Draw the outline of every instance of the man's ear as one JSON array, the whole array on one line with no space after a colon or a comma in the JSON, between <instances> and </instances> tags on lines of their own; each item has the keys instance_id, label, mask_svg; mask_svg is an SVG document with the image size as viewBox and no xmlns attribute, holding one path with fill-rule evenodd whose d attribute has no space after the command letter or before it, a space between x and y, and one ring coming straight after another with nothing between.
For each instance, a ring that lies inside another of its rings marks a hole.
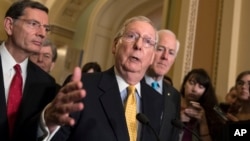
<instances>
[{"instance_id":1,"label":"man's ear","mask_svg":"<svg viewBox=\"0 0 250 141\"><path fill-rule=\"evenodd\" d=\"M54 63L53 61L50 67L50 70L49 71L51 72L55 65L55 61Z\"/></svg>"},{"instance_id":2,"label":"man's ear","mask_svg":"<svg viewBox=\"0 0 250 141\"><path fill-rule=\"evenodd\" d=\"M7 34L8 35L12 35L13 28L14 22L14 20L10 17L5 17L4 22L4 28Z\"/></svg>"},{"instance_id":3,"label":"man's ear","mask_svg":"<svg viewBox=\"0 0 250 141\"><path fill-rule=\"evenodd\" d=\"M114 40L112 47L112 54L115 54L118 44L119 40Z\"/></svg>"}]
</instances>

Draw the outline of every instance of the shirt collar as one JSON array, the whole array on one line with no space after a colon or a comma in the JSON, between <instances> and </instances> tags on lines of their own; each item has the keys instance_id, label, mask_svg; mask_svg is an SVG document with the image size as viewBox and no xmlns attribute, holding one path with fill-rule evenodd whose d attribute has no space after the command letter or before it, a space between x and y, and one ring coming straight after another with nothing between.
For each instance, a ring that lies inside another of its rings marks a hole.
<instances>
[{"instance_id":1,"label":"shirt collar","mask_svg":"<svg viewBox=\"0 0 250 141\"><path fill-rule=\"evenodd\" d=\"M7 49L5 45L5 42L3 42L0 46L0 50L1 58L2 62L4 62L4 67L2 67L3 71L4 72L8 72L12 70L13 70L13 66L17 64L15 60L12 56ZM26 58L23 62L19 63L20 66L22 71L22 74L27 71L28 58ZM1 64L3 65L3 63Z\"/></svg>"},{"instance_id":2,"label":"shirt collar","mask_svg":"<svg viewBox=\"0 0 250 141\"><path fill-rule=\"evenodd\" d=\"M114 67L116 79L117 80L120 93L130 85L126 82L124 80L119 74L115 67ZM135 85L137 93L141 98L141 90L140 92L141 89L140 82Z\"/></svg>"}]
</instances>

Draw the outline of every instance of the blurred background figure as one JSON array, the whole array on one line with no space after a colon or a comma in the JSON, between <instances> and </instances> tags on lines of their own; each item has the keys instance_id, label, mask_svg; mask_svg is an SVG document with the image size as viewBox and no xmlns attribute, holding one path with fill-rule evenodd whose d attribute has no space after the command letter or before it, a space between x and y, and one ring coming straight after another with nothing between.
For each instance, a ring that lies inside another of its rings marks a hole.
<instances>
[{"instance_id":1,"label":"blurred background figure","mask_svg":"<svg viewBox=\"0 0 250 141\"><path fill-rule=\"evenodd\" d=\"M41 48L40 52L32 54L29 58L30 60L41 68L48 73L53 69L57 58L57 49L55 45L47 38L43 43L43 47Z\"/></svg>"},{"instance_id":2,"label":"blurred background figure","mask_svg":"<svg viewBox=\"0 0 250 141\"><path fill-rule=\"evenodd\" d=\"M214 105L218 104L217 103L217 100L214 89L212 85L211 80L207 72L203 69L193 69L185 76L182 84L181 87L180 93L182 94L181 103L181 121L191 130L192 130L198 134L202 140L203 141L208 141L215 140L216 134L218 129L216 129L218 125L216 121L220 121L218 117L215 113L213 109ZM182 133L181 136L181 141L188 141L197 140L197 138L190 133L190 132L185 129Z\"/></svg>"},{"instance_id":3,"label":"blurred background figure","mask_svg":"<svg viewBox=\"0 0 250 141\"><path fill-rule=\"evenodd\" d=\"M225 103L227 103L231 105L231 104L235 103L235 102L237 99L237 91L235 87L234 86L232 87L231 88L227 94L225 98Z\"/></svg>"},{"instance_id":4,"label":"blurred background figure","mask_svg":"<svg viewBox=\"0 0 250 141\"><path fill-rule=\"evenodd\" d=\"M237 98L237 91L235 86L234 86L232 87L231 87L229 91L226 95L225 98L225 102L220 103L220 105L219 105L222 111L226 113L227 112L229 107L236 102Z\"/></svg>"},{"instance_id":5,"label":"blurred background figure","mask_svg":"<svg viewBox=\"0 0 250 141\"><path fill-rule=\"evenodd\" d=\"M33 63L37 65L43 70L48 73L50 73L52 70L54 68L57 57L57 49L55 45L47 38L44 41L40 51L41 52L33 53L29 58ZM58 90L60 89L61 85L57 83L56 85Z\"/></svg>"},{"instance_id":6,"label":"blurred background figure","mask_svg":"<svg viewBox=\"0 0 250 141\"><path fill-rule=\"evenodd\" d=\"M96 62L89 62L85 64L82 68L82 73L88 73L101 72L101 68L99 64Z\"/></svg>"},{"instance_id":7,"label":"blurred background figure","mask_svg":"<svg viewBox=\"0 0 250 141\"><path fill-rule=\"evenodd\" d=\"M237 93L237 99L235 103L231 105L228 111L228 118L232 121L238 122L239 121L245 121L250 120L250 95L249 91L250 87L250 71L248 70L240 73L237 77L235 82L235 86Z\"/></svg>"}]
</instances>

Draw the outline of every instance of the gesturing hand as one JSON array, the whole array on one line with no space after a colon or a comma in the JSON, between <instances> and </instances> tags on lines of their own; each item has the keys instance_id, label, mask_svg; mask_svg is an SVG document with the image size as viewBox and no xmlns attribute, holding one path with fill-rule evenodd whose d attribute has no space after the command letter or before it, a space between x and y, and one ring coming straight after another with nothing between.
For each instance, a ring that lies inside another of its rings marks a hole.
<instances>
[{"instance_id":1,"label":"gesturing hand","mask_svg":"<svg viewBox=\"0 0 250 141\"><path fill-rule=\"evenodd\" d=\"M86 96L86 92L82 87L83 85L81 81L81 69L77 66L74 70L72 77L72 81L68 83L60 89L59 93L56 96L52 102L48 105L47 106L45 110L44 117L46 124L51 132L54 128L59 125L68 125L72 126L75 124L75 120L68 115L72 112L80 111L84 108L84 104L80 100Z\"/></svg>"}]
</instances>

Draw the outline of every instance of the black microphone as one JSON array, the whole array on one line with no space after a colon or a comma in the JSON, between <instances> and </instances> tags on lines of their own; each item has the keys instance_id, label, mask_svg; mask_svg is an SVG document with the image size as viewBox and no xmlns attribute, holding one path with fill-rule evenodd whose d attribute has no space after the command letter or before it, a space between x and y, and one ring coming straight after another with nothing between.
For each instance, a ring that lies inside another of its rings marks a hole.
<instances>
[{"instance_id":1,"label":"black microphone","mask_svg":"<svg viewBox=\"0 0 250 141\"><path fill-rule=\"evenodd\" d=\"M193 131L190 129L179 120L178 119L174 119L171 121L172 125L173 125L178 128L181 129L185 129L191 133L200 141L201 141L201 139L198 134L197 134Z\"/></svg>"},{"instance_id":2,"label":"black microphone","mask_svg":"<svg viewBox=\"0 0 250 141\"><path fill-rule=\"evenodd\" d=\"M160 139L156 132L150 124L150 122L146 115L142 114L144 113L139 113L136 115L136 119L142 123L142 124L146 125L151 129L155 136L157 140L158 141L160 141Z\"/></svg>"}]
</instances>

